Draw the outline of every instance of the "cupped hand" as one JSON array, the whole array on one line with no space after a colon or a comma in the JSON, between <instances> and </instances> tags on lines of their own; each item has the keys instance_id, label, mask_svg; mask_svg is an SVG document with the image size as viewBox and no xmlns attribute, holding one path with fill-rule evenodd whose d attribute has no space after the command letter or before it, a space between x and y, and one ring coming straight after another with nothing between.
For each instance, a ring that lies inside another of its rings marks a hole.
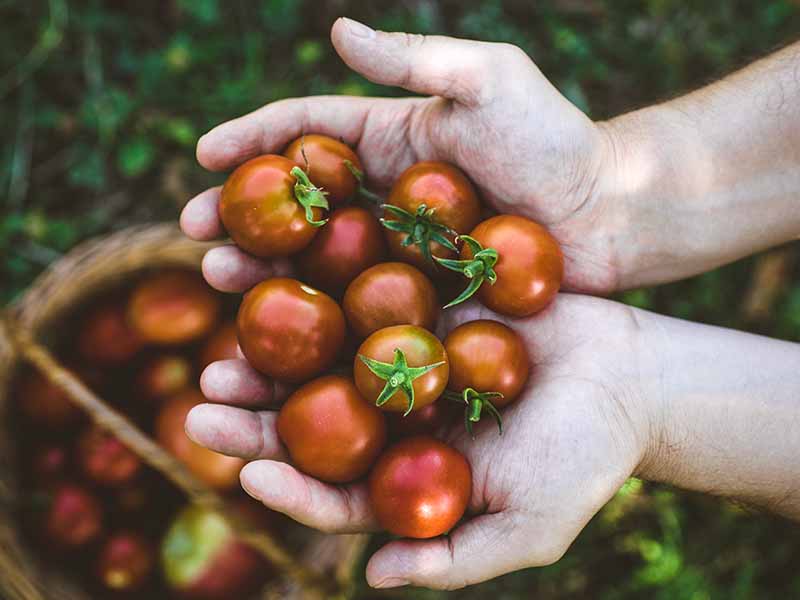
<instances>
[{"instance_id":1,"label":"cupped hand","mask_svg":"<svg viewBox=\"0 0 800 600\"><path fill-rule=\"evenodd\" d=\"M550 564L559 558L590 519L607 502L644 459L653 426L641 385L652 362L639 334L650 315L613 302L590 297L561 294L545 311L524 320L506 321L522 335L533 364L529 381L520 398L503 412L504 432L500 437L492 419L483 419L475 429L475 440L466 435L461 418L444 432L442 437L465 454L473 469L473 486L467 516L449 535L429 540L400 540L389 542L372 556L367 567L367 582L376 587L392 587L409 584L444 589L458 588L522 568ZM241 359L211 364L202 376L203 391L214 404L199 405L187 416L187 431L194 440L215 450L251 460L240 475L244 490L267 505L305 524L327 532L357 532L377 529L364 482L335 487L306 476L290 465L276 432L276 412L267 407L275 406L286 390L276 390ZM474 303L446 312L441 334L464 322L482 318L505 320Z\"/></svg>"},{"instance_id":2,"label":"cupped hand","mask_svg":"<svg viewBox=\"0 0 800 600\"><path fill-rule=\"evenodd\" d=\"M565 255L565 289L603 294L618 288L619 276L614 246L615 232L623 226L624 216L605 199L615 180L612 137L606 127L594 123L563 97L548 81L523 51L513 45L470 41L443 37L377 32L350 19L339 19L332 28L332 41L338 53L350 67L374 82L403 88L429 97L396 99L326 96L281 100L217 127L201 138L196 149L199 162L210 170L230 170L255 155L279 152L291 141L304 133L320 133L340 138L355 148L363 162L371 186L386 191L403 170L419 160L441 160L460 166L478 186L485 200L499 212L525 215L549 227L562 245ZM204 269L211 284L225 291L237 288L230 281L255 283L264 274L264 267L236 249L211 250ZM197 239L211 239L224 233L216 211L221 188L209 189L189 202L180 220L187 235Z\"/></svg>"}]
</instances>

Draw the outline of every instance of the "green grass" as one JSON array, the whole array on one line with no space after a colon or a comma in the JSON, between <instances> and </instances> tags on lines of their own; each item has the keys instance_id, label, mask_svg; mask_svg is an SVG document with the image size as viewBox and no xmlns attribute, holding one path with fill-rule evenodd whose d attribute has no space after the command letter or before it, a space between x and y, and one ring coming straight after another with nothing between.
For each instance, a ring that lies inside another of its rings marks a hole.
<instances>
[{"instance_id":1,"label":"green grass","mask_svg":"<svg viewBox=\"0 0 800 600\"><path fill-rule=\"evenodd\" d=\"M0 203L0 304L16 298L43 268L82 239L142 221L175 219L186 198L221 178L202 171L193 161L194 140L212 125L282 97L322 93L397 95L350 73L334 55L327 31L335 17L345 13L380 28L508 41L522 46L565 94L594 118L603 118L689 90L787 42L800 31L800 8L792 1L564 0L547 2L411 0L405 2L160 0L102 2L98 0L0 0L3 34L0 38ZM720 500L635 482L628 485L589 526L563 560L551 567L520 572L458 594L461 598L551 598L759 599L800 597L800 539L797 528L765 515L750 514ZM796 267L785 274L764 316L755 319L742 310L759 259L750 259L685 282L623 294L622 300L663 313L800 340L800 284ZM445 594L410 591L409 597L438 598Z\"/></svg>"}]
</instances>

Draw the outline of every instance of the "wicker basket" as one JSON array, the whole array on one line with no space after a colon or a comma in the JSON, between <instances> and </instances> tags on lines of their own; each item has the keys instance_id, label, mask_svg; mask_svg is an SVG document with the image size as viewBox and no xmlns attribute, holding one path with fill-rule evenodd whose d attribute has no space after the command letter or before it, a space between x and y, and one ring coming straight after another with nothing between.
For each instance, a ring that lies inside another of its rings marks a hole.
<instances>
[{"instance_id":1,"label":"wicker basket","mask_svg":"<svg viewBox=\"0 0 800 600\"><path fill-rule=\"evenodd\" d=\"M39 342L49 345L56 341L55 331L59 322L87 300L120 285L142 271L162 267L179 267L199 269L202 256L213 244L193 242L184 237L174 224L163 224L129 228L106 237L85 242L48 268L34 283L24 296L11 307L11 313L18 325L24 328ZM0 597L11 600L25 600L58 599L81 600L88 598L87 593L58 572L41 563L26 546L15 517L18 501L14 449L14 425L9 408L9 387L20 361L7 337L0 335L0 496ZM331 571L340 581L347 576L366 540L363 536L318 536L304 554L304 562L309 559ZM291 583L283 583L281 596L311 597Z\"/></svg>"}]
</instances>

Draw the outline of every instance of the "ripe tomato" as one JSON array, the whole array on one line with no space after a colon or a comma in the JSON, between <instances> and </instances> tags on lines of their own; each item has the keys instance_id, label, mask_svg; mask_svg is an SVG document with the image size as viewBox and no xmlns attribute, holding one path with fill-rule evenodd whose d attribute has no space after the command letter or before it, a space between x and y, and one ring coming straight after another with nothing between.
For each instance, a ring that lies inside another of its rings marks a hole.
<instances>
[{"instance_id":1,"label":"ripe tomato","mask_svg":"<svg viewBox=\"0 0 800 600\"><path fill-rule=\"evenodd\" d=\"M155 424L155 437L160 444L182 462L200 479L210 486L221 491L233 490L239 483L239 473L246 462L241 459L228 456L212 451L193 442L185 433L184 426L187 414L194 406L206 401L200 391L190 388L167 400L158 415Z\"/></svg>"},{"instance_id":2,"label":"ripe tomato","mask_svg":"<svg viewBox=\"0 0 800 600\"><path fill-rule=\"evenodd\" d=\"M494 311L508 316L521 317L528 316L544 308L557 295L563 276L563 254L557 242L545 228L526 218L510 215L498 215L482 222L468 235L485 250L492 249L496 252L496 257L476 270L474 256L473 243L467 238L459 256L463 262L459 270L465 266L474 273L470 286L485 278L489 279L478 287L476 295L483 304ZM488 274L493 270L497 280L492 285Z\"/></svg>"},{"instance_id":3,"label":"ripe tomato","mask_svg":"<svg viewBox=\"0 0 800 600\"><path fill-rule=\"evenodd\" d=\"M449 532L464 514L471 494L472 478L470 465L461 453L432 437L420 436L405 439L392 446L379 458L372 471L369 481L370 502L380 524L388 531L399 536L424 539L434 537Z\"/></svg>"},{"instance_id":4,"label":"ripe tomato","mask_svg":"<svg viewBox=\"0 0 800 600\"><path fill-rule=\"evenodd\" d=\"M264 155L252 159L239 166L228 178L223 186L219 208L220 217L227 231L236 244L249 253L264 258L290 255L306 247L317 233L322 215L321 209L328 206L321 192L310 187L297 186L298 176L302 176L302 172L293 171L297 166L294 161L279 155Z\"/></svg>"},{"instance_id":5,"label":"ripe tomato","mask_svg":"<svg viewBox=\"0 0 800 600\"><path fill-rule=\"evenodd\" d=\"M400 438L422 435L430 435L434 433L453 419L459 407L457 403L442 398L405 416L399 413L387 413L387 420L388 429L391 437Z\"/></svg>"},{"instance_id":6,"label":"ripe tomato","mask_svg":"<svg viewBox=\"0 0 800 600\"><path fill-rule=\"evenodd\" d=\"M72 426L81 421L83 414L81 409L59 388L53 384L37 371L30 371L23 373L15 389L15 395L18 401L21 412L33 423L55 429L64 429Z\"/></svg>"},{"instance_id":7,"label":"ripe tomato","mask_svg":"<svg viewBox=\"0 0 800 600\"><path fill-rule=\"evenodd\" d=\"M119 593L131 592L142 588L152 576L155 565L154 555L155 549L147 539L133 531L117 531L110 535L104 542L99 552L95 567L98 580L106 589Z\"/></svg>"},{"instance_id":8,"label":"ripe tomato","mask_svg":"<svg viewBox=\"0 0 800 600\"><path fill-rule=\"evenodd\" d=\"M360 207L351 206L335 210L327 223L306 249L297 256L297 261L303 280L335 296L341 296L348 284L364 270L384 260L386 253L386 245L379 223L370 212Z\"/></svg>"},{"instance_id":9,"label":"ripe tomato","mask_svg":"<svg viewBox=\"0 0 800 600\"><path fill-rule=\"evenodd\" d=\"M330 375L309 382L294 392L282 407L277 420L277 429L280 438L287 448L293 462L300 470L321 480L333 483L343 483L357 479L366 473L386 443L386 428L384 416L380 410L363 399L351 379L336 375Z\"/></svg>"},{"instance_id":10,"label":"ripe tomato","mask_svg":"<svg viewBox=\"0 0 800 600\"><path fill-rule=\"evenodd\" d=\"M435 265L423 254L423 248L427 245L432 256L451 257L454 253L441 244L426 238L433 231L437 230L452 242L452 236L435 227L431 228L429 221L459 233L467 233L479 223L481 208L475 189L463 172L456 167L446 163L433 161L425 161L414 164L401 174L391 190L387 204L398 208L416 217L420 206L424 204L432 212L429 216L421 215L411 220L386 209L383 219L404 224L401 231L387 230L387 238L391 255L397 259L411 264L429 273L435 271ZM405 241L413 242L404 245Z\"/></svg>"},{"instance_id":11,"label":"ripe tomato","mask_svg":"<svg viewBox=\"0 0 800 600\"><path fill-rule=\"evenodd\" d=\"M398 325L379 330L370 335L360 346L354 364L354 377L357 388L368 402L378 404L385 410L400 412L421 409L435 401L444 390L448 382L449 368L447 355L441 342L429 331L413 325ZM368 366L364 361L377 361L382 367ZM375 369L383 372L376 375Z\"/></svg>"},{"instance_id":12,"label":"ripe tomato","mask_svg":"<svg viewBox=\"0 0 800 600\"><path fill-rule=\"evenodd\" d=\"M220 307L220 298L205 282L199 273L184 271L163 271L142 280L132 292L128 306L128 319L131 326L141 338L147 342L160 345L176 345L190 342L208 334L216 323Z\"/></svg>"},{"instance_id":13,"label":"ripe tomato","mask_svg":"<svg viewBox=\"0 0 800 600\"><path fill-rule=\"evenodd\" d=\"M238 342L235 322L231 321L222 325L206 340L201 349L198 356L198 371L200 372L213 362L239 358L238 351Z\"/></svg>"},{"instance_id":14,"label":"ripe tomato","mask_svg":"<svg viewBox=\"0 0 800 600\"><path fill-rule=\"evenodd\" d=\"M128 483L138 475L142 468L142 462L138 455L122 443L117 437L93 424L78 439L76 450L76 462L89 480L99 485L118 486Z\"/></svg>"},{"instance_id":15,"label":"ripe tomato","mask_svg":"<svg viewBox=\"0 0 800 600\"><path fill-rule=\"evenodd\" d=\"M356 177L344 161L349 161L354 168L361 172L363 171L359 158L351 148L342 142L328 136L316 134L309 134L300 137L291 143L285 151L284 155L302 168L307 174L312 183L326 192L331 203L335 205L340 204L354 195L358 184Z\"/></svg>"},{"instance_id":16,"label":"ripe tomato","mask_svg":"<svg viewBox=\"0 0 800 600\"><path fill-rule=\"evenodd\" d=\"M103 527L103 509L98 499L82 486L68 483L64 483L53 489L50 495L46 513L38 523L43 529L42 533L45 543L61 550L76 549L84 546L96 540L101 534Z\"/></svg>"},{"instance_id":17,"label":"ripe tomato","mask_svg":"<svg viewBox=\"0 0 800 600\"><path fill-rule=\"evenodd\" d=\"M353 331L358 337L363 338L380 329L394 325L408 324L433 330L435 326L439 310L436 290L431 282L421 271L405 263L393 262L377 264L360 274L348 287L344 296L342 306L348 321Z\"/></svg>"},{"instance_id":18,"label":"ripe tomato","mask_svg":"<svg viewBox=\"0 0 800 600\"><path fill-rule=\"evenodd\" d=\"M174 395L190 384L193 378L192 367L189 359L179 354L169 354L165 353L155 355L148 359L137 374L137 385L142 396L150 400L155 400Z\"/></svg>"},{"instance_id":19,"label":"ripe tomato","mask_svg":"<svg viewBox=\"0 0 800 600\"><path fill-rule=\"evenodd\" d=\"M110 365L117 365L127 361L137 354L143 344L142 339L130 326L127 321L125 302L119 300L110 300L92 308L82 320L78 333L77 347L80 357L91 364Z\"/></svg>"},{"instance_id":20,"label":"ripe tomato","mask_svg":"<svg viewBox=\"0 0 800 600\"><path fill-rule=\"evenodd\" d=\"M237 318L238 337L242 352L253 367L265 374L278 379L293 382L303 382L322 372L333 364L343 344L345 333L344 315L336 302L327 295L296 280L287 278L271 278L260 283L246 294L240 306Z\"/></svg>"}]
</instances>

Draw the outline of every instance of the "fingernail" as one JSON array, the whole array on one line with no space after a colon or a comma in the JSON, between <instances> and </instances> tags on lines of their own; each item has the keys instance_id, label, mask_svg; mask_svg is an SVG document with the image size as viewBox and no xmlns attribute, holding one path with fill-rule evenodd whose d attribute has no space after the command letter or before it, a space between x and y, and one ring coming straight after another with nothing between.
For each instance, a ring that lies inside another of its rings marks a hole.
<instances>
[{"instance_id":1,"label":"fingernail","mask_svg":"<svg viewBox=\"0 0 800 600\"><path fill-rule=\"evenodd\" d=\"M409 585L409 581L403 578L390 577L369 585L376 589L385 589L399 587Z\"/></svg>"},{"instance_id":2,"label":"fingernail","mask_svg":"<svg viewBox=\"0 0 800 600\"><path fill-rule=\"evenodd\" d=\"M375 30L357 21L344 17L342 18L348 30L353 36L362 38L373 39L376 35Z\"/></svg>"}]
</instances>

